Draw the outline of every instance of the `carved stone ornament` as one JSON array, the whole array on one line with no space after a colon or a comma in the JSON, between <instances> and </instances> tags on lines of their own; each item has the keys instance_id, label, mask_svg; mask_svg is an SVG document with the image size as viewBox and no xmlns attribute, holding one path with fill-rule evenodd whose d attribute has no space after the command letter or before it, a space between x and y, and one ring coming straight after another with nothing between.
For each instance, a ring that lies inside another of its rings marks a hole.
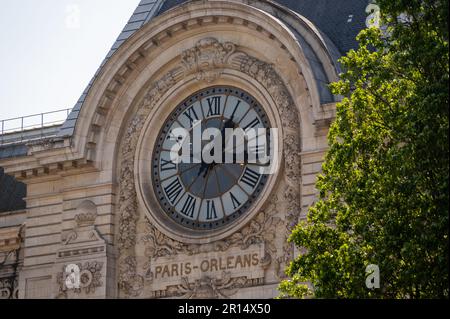
<instances>
[{"instance_id":1,"label":"carved stone ornament","mask_svg":"<svg viewBox=\"0 0 450 319\"><path fill-rule=\"evenodd\" d=\"M20 225L22 226L6 227L0 230L0 269L1 273L0 282L0 299L18 299L18 276L20 267L20 252L23 242L25 228L25 224Z\"/></svg>"},{"instance_id":2,"label":"carved stone ornament","mask_svg":"<svg viewBox=\"0 0 450 319\"><path fill-rule=\"evenodd\" d=\"M8 277L10 278L0 278L0 299L18 299L18 283L17 279L13 277Z\"/></svg>"},{"instance_id":3,"label":"carved stone ornament","mask_svg":"<svg viewBox=\"0 0 450 319\"><path fill-rule=\"evenodd\" d=\"M202 253L217 252L224 252L233 247L238 247L242 250L246 250L250 246L256 244L264 244L265 249L263 258L260 260L260 264L265 268L269 266L276 251L276 247L273 242L276 236L276 229L282 222L279 217L275 217L276 213L277 196L272 196L269 200L270 204L265 211L261 211L250 223L241 230L226 239L213 242L209 244L185 244L174 240L165 235L152 225L146 217L146 231L141 240L145 246L145 255L148 259L144 266L145 274L145 279L152 281L153 277L151 273L151 262L160 257L165 257L179 254L183 254L191 256Z\"/></svg>"},{"instance_id":4,"label":"carved stone ornament","mask_svg":"<svg viewBox=\"0 0 450 319\"><path fill-rule=\"evenodd\" d=\"M80 270L80 277L79 288L75 288L71 289L66 286L66 279L65 270L67 265L64 265L62 271L57 274L57 282L59 290L58 298L67 298L68 291L71 291L76 294L79 294L83 292L86 294L90 294L94 293L97 287L101 287L103 285L102 278L102 274L103 262L91 261L93 262L76 263Z\"/></svg>"},{"instance_id":5,"label":"carved stone ornament","mask_svg":"<svg viewBox=\"0 0 450 319\"><path fill-rule=\"evenodd\" d=\"M213 38L206 38L199 41L194 48L187 50L182 53L182 65L184 66L186 75L192 73L196 73L196 79L200 81L206 81L208 84L214 81L221 76L223 68L227 65L228 59L235 50L235 44L228 42L223 44Z\"/></svg>"},{"instance_id":6,"label":"carved stone ornament","mask_svg":"<svg viewBox=\"0 0 450 319\"><path fill-rule=\"evenodd\" d=\"M284 224L286 240L299 217L300 210L300 157L299 122L296 107L283 81L272 65L237 50L236 46L231 43L223 44L212 38L207 38L198 42L195 47L184 52L181 57L180 65L170 71L150 87L138 106L138 110L127 127L120 149L119 224L118 244L119 252L119 287L121 296L140 296L144 287L144 278L152 259L173 254L183 253L192 255L207 251L225 251L236 244L244 248L253 243L265 243L266 254L260 264L268 268L274 258L281 273L293 256L293 245L286 243L281 256L276 256L276 248L273 242L276 227L282 221L278 218L273 217L276 213L276 198L271 197L270 202L274 203L261 212L245 227L228 238L205 245L188 245L172 239L163 234L147 221L147 234L141 239L145 244L148 261L142 272L138 271L135 252L137 223L139 217L134 176L134 166L137 143L145 121L153 108L158 104L160 97L185 76L195 74L198 80L212 81L221 75L224 69L231 69L242 72L258 81L271 94L278 108L283 127L285 179L288 186L285 198L290 203L288 211L282 212L285 217ZM206 289L210 290L209 296L226 296L230 294L224 292L225 287L242 287L246 284L237 284L248 279L229 279L225 277L218 279L205 278L206 282L190 283L186 281L183 285L171 289L177 290L184 289L186 296L203 295L199 291Z\"/></svg>"},{"instance_id":7,"label":"carved stone ornament","mask_svg":"<svg viewBox=\"0 0 450 319\"><path fill-rule=\"evenodd\" d=\"M77 225L72 230L63 236L62 242L64 246L76 246L77 243L83 244L87 242L94 242L96 241L103 245L104 241L100 236L94 226L97 215L97 209L94 203L88 200L86 200L79 205L76 210L77 215L75 215L74 219ZM62 248L65 250L67 248Z\"/></svg>"},{"instance_id":8,"label":"carved stone ornament","mask_svg":"<svg viewBox=\"0 0 450 319\"><path fill-rule=\"evenodd\" d=\"M94 225L95 219L96 219L96 215L92 213L82 213L75 216L75 220L77 224L78 228L79 227Z\"/></svg>"},{"instance_id":9,"label":"carved stone ornament","mask_svg":"<svg viewBox=\"0 0 450 319\"><path fill-rule=\"evenodd\" d=\"M232 277L230 272L223 272L221 278L211 278L207 276L191 283L187 277L183 277L180 285L168 287L164 294L165 297L178 297L186 299L227 299L234 294L240 289L260 285L264 283L264 278L250 279L244 276L238 277Z\"/></svg>"}]
</instances>

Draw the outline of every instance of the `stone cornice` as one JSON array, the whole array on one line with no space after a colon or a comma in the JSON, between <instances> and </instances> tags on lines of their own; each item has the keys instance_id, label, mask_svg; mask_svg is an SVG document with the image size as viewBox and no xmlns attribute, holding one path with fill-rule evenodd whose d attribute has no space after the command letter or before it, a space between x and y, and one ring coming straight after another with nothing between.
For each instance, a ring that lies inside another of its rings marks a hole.
<instances>
[{"instance_id":1,"label":"stone cornice","mask_svg":"<svg viewBox=\"0 0 450 319\"><path fill-rule=\"evenodd\" d=\"M62 174L75 169L94 169L93 163L83 158L78 158L70 153L70 147L58 150L49 156L37 156L33 155L17 158L12 158L0 161L0 165L4 168L6 173L13 176L19 180L27 180L32 178L52 176L53 175ZM39 155L45 155L44 153Z\"/></svg>"},{"instance_id":2,"label":"stone cornice","mask_svg":"<svg viewBox=\"0 0 450 319\"><path fill-rule=\"evenodd\" d=\"M21 236L20 234L22 226L10 226L12 227L0 228L0 253L3 252L8 252L16 250L20 248L21 242Z\"/></svg>"}]
</instances>

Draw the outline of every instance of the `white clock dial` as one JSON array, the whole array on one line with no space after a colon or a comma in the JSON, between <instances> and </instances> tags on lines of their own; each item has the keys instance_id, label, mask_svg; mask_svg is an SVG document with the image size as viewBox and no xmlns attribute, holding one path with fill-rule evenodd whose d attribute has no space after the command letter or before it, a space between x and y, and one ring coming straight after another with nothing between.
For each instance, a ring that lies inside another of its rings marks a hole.
<instances>
[{"instance_id":1,"label":"white clock dial","mask_svg":"<svg viewBox=\"0 0 450 319\"><path fill-rule=\"evenodd\" d=\"M247 146L237 145L231 154L232 160L227 162L225 156L229 143L224 139L226 129L240 129L244 132L254 129L256 133L253 137L249 134L246 141L269 137L257 129L269 129L270 125L267 115L255 99L243 91L232 87L213 87L198 92L176 107L162 127L153 153L152 170L152 177L159 203L166 214L175 222L186 228L198 230L207 230L221 228L237 220L247 213L264 188L267 182L267 176L261 173L257 162L249 162L248 152L263 153L268 151L268 143L257 147L249 142ZM181 156L182 150L187 149L193 151L192 140L196 125L200 126L202 134L208 128L220 133L221 143L217 144L219 140L206 142L200 141L201 150L207 144L216 149L210 151L210 155L223 160L208 162L202 157L197 161L180 161L180 159L193 158L190 152L186 158ZM183 128L187 133L184 138L173 134ZM243 160L238 161L237 149L244 150ZM218 150L220 155L215 154Z\"/></svg>"}]
</instances>

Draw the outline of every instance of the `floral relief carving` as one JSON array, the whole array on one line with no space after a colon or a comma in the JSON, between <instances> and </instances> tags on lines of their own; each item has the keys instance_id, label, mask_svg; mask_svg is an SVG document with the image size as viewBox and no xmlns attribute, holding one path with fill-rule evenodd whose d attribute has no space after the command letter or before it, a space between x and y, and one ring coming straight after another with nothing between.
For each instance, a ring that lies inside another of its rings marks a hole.
<instances>
[{"instance_id":1,"label":"floral relief carving","mask_svg":"<svg viewBox=\"0 0 450 319\"><path fill-rule=\"evenodd\" d=\"M293 255L293 246L289 244L283 247L283 255L276 257L277 251L274 241L276 234L276 229L283 221L277 215L277 198L273 195L269 201L270 205L263 211L258 213L248 225L228 238L205 245L194 245L181 243L168 237L153 226L145 216L146 232L139 240L144 244L147 262L143 267L143 272L139 273L135 253L137 225L139 217L134 176L134 158L139 137L146 119L161 97L184 76L195 74L197 79L211 82L218 78L226 67L245 73L260 82L272 96L278 107L285 133L283 137L285 176L288 187L284 200L289 203L284 222L287 230L293 229L300 212L299 198L300 160L299 121L295 106L283 81L272 65L238 51L233 43L221 43L211 37L198 42L194 48L183 52L179 66L169 72L151 86L140 103L137 112L128 125L121 145L121 157L119 179L119 232L118 236L119 258L119 287L124 294L130 296L140 296L144 286L144 277L148 277L152 260L160 257L183 253L189 255L213 251L225 251L231 247L238 246L244 249L255 243L265 243L265 255L260 264L267 268L274 260L276 266L281 262L286 265ZM214 295L220 296L222 281L218 282L211 279L214 284L209 284ZM175 289L185 289L187 295L202 282L185 284L185 288L177 287Z\"/></svg>"},{"instance_id":2,"label":"floral relief carving","mask_svg":"<svg viewBox=\"0 0 450 319\"><path fill-rule=\"evenodd\" d=\"M281 78L272 65L245 54L237 54L234 59L238 62L240 70L254 78L264 85L271 95L278 107L283 125L285 127L283 139L284 151L285 180L288 186L284 196L286 203L288 203L285 215L285 237L283 247L283 255L276 258L276 267L280 278L284 278L284 269L293 258L294 250L294 245L287 242L288 237L297 223L300 213L300 143L299 130L300 124L298 116L292 116L292 113L296 115L295 106L288 91Z\"/></svg>"},{"instance_id":3,"label":"floral relief carving","mask_svg":"<svg viewBox=\"0 0 450 319\"><path fill-rule=\"evenodd\" d=\"M297 114L295 110L295 106L289 93L282 79L276 71L273 65L262 61L256 58L247 55L247 54L239 52L232 57L234 64L238 66L239 70L255 79L262 84L263 84L274 100L279 109L282 121L284 126L292 129L298 132L299 126L299 121L298 116L292 116Z\"/></svg>"},{"instance_id":4,"label":"floral relief carving","mask_svg":"<svg viewBox=\"0 0 450 319\"><path fill-rule=\"evenodd\" d=\"M13 277L8 277L10 278L0 278L0 299L18 299L18 281L17 279Z\"/></svg>"},{"instance_id":5,"label":"floral relief carving","mask_svg":"<svg viewBox=\"0 0 450 319\"><path fill-rule=\"evenodd\" d=\"M225 240L228 246L239 246L242 250L247 249L250 245L262 243L264 244L265 254L261 261L262 266L266 268L270 265L273 257L276 253L277 249L274 243L277 228L282 222L280 218L276 216L278 212L276 207L278 200L274 194L269 200L269 206L263 211L262 211L246 226L242 230L235 233L230 237Z\"/></svg>"},{"instance_id":6,"label":"floral relief carving","mask_svg":"<svg viewBox=\"0 0 450 319\"><path fill-rule=\"evenodd\" d=\"M136 233L136 220L138 219L135 187L134 182L134 155L139 135L144 123L145 119L161 96L166 91L175 84L173 73L169 73L160 80L154 83L152 87L148 90L139 106L139 110L132 120L126 131L122 147L121 154L122 158L120 176L120 207L119 209L121 213L119 225L119 249L127 249L133 247L136 241L135 235Z\"/></svg>"},{"instance_id":7,"label":"floral relief carving","mask_svg":"<svg viewBox=\"0 0 450 319\"><path fill-rule=\"evenodd\" d=\"M192 255L192 251L190 249L190 245L184 244L172 239L165 235L161 232L155 227L151 224L147 217L145 217L146 229L145 233L140 240L146 245L145 253L146 257L153 258L163 257L168 256L175 255L179 253L187 253L188 255Z\"/></svg>"},{"instance_id":8,"label":"floral relief carving","mask_svg":"<svg viewBox=\"0 0 450 319\"><path fill-rule=\"evenodd\" d=\"M129 296L136 297L140 295L144 286L144 278L136 272L137 264L136 259L133 255L129 255L122 259L119 265L119 288L125 292Z\"/></svg>"},{"instance_id":9,"label":"floral relief carving","mask_svg":"<svg viewBox=\"0 0 450 319\"><path fill-rule=\"evenodd\" d=\"M119 249L119 285L126 294L134 296L139 295L142 288L143 278L137 272L134 248L136 243L136 225L139 218L137 206L136 194L134 180L134 156L140 132L148 115L161 96L176 82L173 73L170 72L161 79L153 84L147 92L139 105L138 111L132 120L126 131L122 146L121 155L122 157L120 174L119 203L120 218L119 223L118 245Z\"/></svg>"},{"instance_id":10,"label":"floral relief carving","mask_svg":"<svg viewBox=\"0 0 450 319\"><path fill-rule=\"evenodd\" d=\"M284 198L287 204L285 217L286 221L285 228L285 238L283 244L283 255L276 260L280 268L278 272L280 274L278 278L285 278L284 270L293 259L294 255L294 244L287 241L293 229L297 225L301 210L300 197L300 186L301 180L300 169L301 165L300 158L300 143L298 135L286 134L284 138L285 152L284 150L285 160L285 180L287 184L287 188L284 194Z\"/></svg>"},{"instance_id":11,"label":"floral relief carving","mask_svg":"<svg viewBox=\"0 0 450 319\"><path fill-rule=\"evenodd\" d=\"M194 48L186 50L182 53L182 64L185 70L185 75L192 73L196 74L196 79L200 81L212 82L219 78L223 69L227 63L228 59L235 51L235 45L229 42L222 44L217 39L211 38L206 38L197 42Z\"/></svg>"},{"instance_id":12,"label":"floral relief carving","mask_svg":"<svg viewBox=\"0 0 450 319\"><path fill-rule=\"evenodd\" d=\"M159 81L155 82L153 86L147 91L141 104L140 105L140 109L143 115L147 115L153 108L155 104L167 90L169 90L176 82L176 76L177 70L173 70L162 77Z\"/></svg>"},{"instance_id":13,"label":"floral relief carving","mask_svg":"<svg viewBox=\"0 0 450 319\"><path fill-rule=\"evenodd\" d=\"M291 134L286 134L284 138L285 152L285 164L286 176L289 180L298 185L300 178L300 155L299 157L300 150L299 139L297 135Z\"/></svg>"},{"instance_id":14,"label":"floral relief carving","mask_svg":"<svg viewBox=\"0 0 450 319\"><path fill-rule=\"evenodd\" d=\"M212 278L207 276L191 283L187 277L183 277L180 285L168 287L165 293L166 297L179 297L187 299L227 299L236 293L240 289L260 285L263 283L263 278L250 279L245 276L237 277L232 277L230 272L223 272L221 278Z\"/></svg>"}]
</instances>

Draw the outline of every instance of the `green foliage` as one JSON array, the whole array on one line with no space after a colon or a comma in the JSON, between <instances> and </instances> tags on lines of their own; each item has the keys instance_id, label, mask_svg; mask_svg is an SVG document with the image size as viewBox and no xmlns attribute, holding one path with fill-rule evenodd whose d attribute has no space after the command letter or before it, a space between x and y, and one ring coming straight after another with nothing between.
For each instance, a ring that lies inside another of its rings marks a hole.
<instances>
[{"instance_id":1,"label":"green foliage","mask_svg":"<svg viewBox=\"0 0 450 319\"><path fill-rule=\"evenodd\" d=\"M286 270L291 279L283 282L279 287L282 297L353 298L448 298L448 220L449 188L448 94L449 76L448 32L448 0L379 0L383 27L365 29L357 36L360 45L357 51L352 50L340 60L345 70L339 82L331 84L332 92L343 96L343 100L337 106L337 115L328 135L330 147L316 186L320 193L319 199L309 211L307 221L297 225L289 239L305 251ZM381 289L368 289L365 284L367 264L379 265ZM307 288L304 282L310 282L313 292Z\"/></svg>"}]
</instances>

